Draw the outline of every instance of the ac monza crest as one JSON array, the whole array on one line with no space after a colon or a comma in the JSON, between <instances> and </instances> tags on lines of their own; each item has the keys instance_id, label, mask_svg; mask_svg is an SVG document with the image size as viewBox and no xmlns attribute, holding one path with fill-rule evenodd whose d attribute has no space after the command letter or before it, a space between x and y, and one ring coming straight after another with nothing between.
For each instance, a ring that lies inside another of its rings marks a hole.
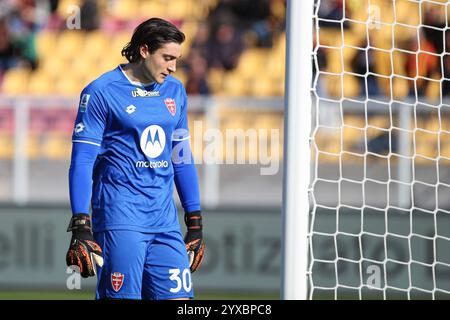
<instances>
[{"instance_id":1,"label":"ac monza crest","mask_svg":"<svg viewBox=\"0 0 450 320\"><path fill-rule=\"evenodd\" d=\"M164 101L165 104L171 115L174 116L176 112L176 107L175 100L171 98L166 98Z\"/></svg>"},{"instance_id":2,"label":"ac monza crest","mask_svg":"<svg viewBox=\"0 0 450 320\"><path fill-rule=\"evenodd\" d=\"M111 283L114 291L117 292L120 290L123 284L124 280L124 274L123 274L119 272L115 272L111 274Z\"/></svg>"}]
</instances>

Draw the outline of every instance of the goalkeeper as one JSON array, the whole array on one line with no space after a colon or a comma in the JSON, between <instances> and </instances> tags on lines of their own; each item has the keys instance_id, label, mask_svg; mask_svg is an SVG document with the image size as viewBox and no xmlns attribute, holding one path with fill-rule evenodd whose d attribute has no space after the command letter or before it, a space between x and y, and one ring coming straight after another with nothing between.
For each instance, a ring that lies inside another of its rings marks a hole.
<instances>
[{"instance_id":1,"label":"goalkeeper","mask_svg":"<svg viewBox=\"0 0 450 320\"><path fill-rule=\"evenodd\" d=\"M159 18L152 18L142 23L135 29L130 42L123 48L122 53L129 62L104 74L92 82L82 91L72 139L73 145L69 177L70 202L73 214L68 229L73 234L66 257L67 264L78 267L83 278L97 275L96 299L193 299L191 273L197 270L202 262L205 247L202 232L202 221L197 173L190 150L187 114L187 95L182 83L170 75L176 71L176 63L181 55L181 46L186 36L172 24ZM173 197L174 181L184 210L187 232L183 240ZM92 209L92 220L89 214L90 204Z\"/></svg>"}]
</instances>

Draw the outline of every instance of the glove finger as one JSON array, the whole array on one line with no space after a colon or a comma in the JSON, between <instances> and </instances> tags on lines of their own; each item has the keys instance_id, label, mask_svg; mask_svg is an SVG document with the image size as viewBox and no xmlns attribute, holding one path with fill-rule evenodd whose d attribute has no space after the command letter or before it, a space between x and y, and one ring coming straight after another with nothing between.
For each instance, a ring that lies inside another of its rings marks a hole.
<instances>
[{"instance_id":1,"label":"glove finger","mask_svg":"<svg viewBox=\"0 0 450 320\"><path fill-rule=\"evenodd\" d=\"M80 256L77 250L73 249L71 249L67 254L66 261L68 265L69 266L73 266L77 268L79 270L75 270L81 274L83 271L83 264L80 258Z\"/></svg>"},{"instance_id":2,"label":"glove finger","mask_svg":"<svg viewBox=\"0 0 450 320\"><path fill-rule=\"evenodd\" d=\"M93 268L92 259L91 261L90 255L86 247L87 246L81 245L79 248L78 252L83 268L80 272L81 276L84 278L95 275Z\"/></svg>"},{"instance_id":3,"label":"glove finger","mask_svg":"<svg viewBox=\"0 0 450 320\"><path fill-rule=\"evenodd\" d=\"M95 253L91 253L91 257L92 259L95 263L96 264L100 267L104 266L103 265L103 261L104 263L103 257Z\"/></svg>"},{"instance_id":4,"label":"glove finger","mask_svg":"<svg viewBox=\"0 0 450 320\"><path fill-rule=\"evenodd\" d=\"M77 267L79 272L81 273L83 269L82 262L81 264L80 258L78 254L77 250L73 249L69 249L69 250L66 255L66 262L67 266L73 266Z\"/></svg>"},{"instance_id":5,"label":"glove finger","mask_svg":"<svg viewBox=\"0 0 450 320\"><path fill-rule=\"evenodd\" d=\"M194 260L195 253L191 250L187 251L189 262L189 266L191 267Z\"/></svg>"},{"instance_id":6,"label":"glove finger","mask_svg":"<svg viewBox=\"0 0 450 320\"><path fill-rule=\"evenodd\" d=\"M198 270L202 263L204 255L202 254L198 254L200 255L197 255L193 262L193 263L191 267L191 273L193 273Z\"/></svg>"},{"instance_id":7,"label":"glove finger","mask_svg":"<svg viewBox=\"0 0 450 320\"><path fill-rule=\"evenodd\" d=\"M191 266L191 271L192 273L198 270L198 269L202 263L204 258L204 253L205 245L206 244L202 243L199 250L198 251L195 255L194 260Z\"/></svg>"},{"instance_id":8,"label":"glove finger","mask_svg":"<svg viewBox=\"0 0 450 320\"><path fill-rule=\"evenodd\" d=\"M101 248L96 242L88 240L85 240L83 243L86 245L89 252L92 252L98 255L100 255L102 254L102 250Z\"/></svg>"},{"instance_id":9,"label":"glove finger","mask_svg":"<svg viewBox=\"0 0 450 320\"><path fill-rule=\"evenodd\" d=\"M69 249L66 255L66 262L67 266L71 266L73 265L77 266L78 264L78 258L74 249Z\"/></svg>"},{"instance_id":10,"label":"glove finger","mask_svg":"<svg viewBox=\"0 0 450 320\"><path fill-rule=\"evenodd\" d=\"M202 239L197 239L187 243L186 246L186 250L189 251L197 251L196 248L198 247L199 243L201 240Z\"/></svg>"}]
</instances>

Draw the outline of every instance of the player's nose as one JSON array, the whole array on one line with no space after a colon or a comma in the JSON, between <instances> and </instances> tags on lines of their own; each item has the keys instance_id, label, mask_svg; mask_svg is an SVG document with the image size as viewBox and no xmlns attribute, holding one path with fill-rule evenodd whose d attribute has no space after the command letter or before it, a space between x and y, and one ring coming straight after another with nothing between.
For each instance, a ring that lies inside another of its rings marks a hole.
<instances>
[{"instance_id":1,"label":"player's nose","mask_svg":"<svg viewBox=\"0 0 450 320\"><path fill-rule=\"evenodd\" d=\"M169 64L168 69L170 73L172 73L176 71L176 62L171 62L173 63Z\"/></svg>"}]
</instances>

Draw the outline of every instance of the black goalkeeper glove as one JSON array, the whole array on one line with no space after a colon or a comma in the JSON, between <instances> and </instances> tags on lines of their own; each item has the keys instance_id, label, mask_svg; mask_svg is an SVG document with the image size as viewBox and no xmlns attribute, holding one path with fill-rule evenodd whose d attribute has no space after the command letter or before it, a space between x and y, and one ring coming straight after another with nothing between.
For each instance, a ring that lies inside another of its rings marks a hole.
<instances>
[{"instance_id":1,"label":"black goalkeeper glove","mask_svg":"<svg viewBox=\"0 0 450 320\"><path fill-rule=\"evenodd\" d=\"M102 251L99 245L95 241L92 234L90 216L87 214L77 214L72 217L69 225L67 231L72 231L72 236L69 249L66 256L66 262L68 266L76 265L79 268L81 276L85 278L96 275L96 264L101 267L103 264Z\"/></svg>"},{"instance_id":2,"label":"black goalkeeper glove","mask_svg":"<svg viewBox=\"0 0 450 320\"><path fill-rule=\"evenodd\" d=\"M186 245L186 249L189 257L190 269L192 273L196 271L200 266L203 260L204 256L205 244L203 240L202 225L202 217L200 211L194 211L196 212L185 213L185 221L187 228L187 232L185 236L184 241Z\"/></svg>"}]
</instances>

